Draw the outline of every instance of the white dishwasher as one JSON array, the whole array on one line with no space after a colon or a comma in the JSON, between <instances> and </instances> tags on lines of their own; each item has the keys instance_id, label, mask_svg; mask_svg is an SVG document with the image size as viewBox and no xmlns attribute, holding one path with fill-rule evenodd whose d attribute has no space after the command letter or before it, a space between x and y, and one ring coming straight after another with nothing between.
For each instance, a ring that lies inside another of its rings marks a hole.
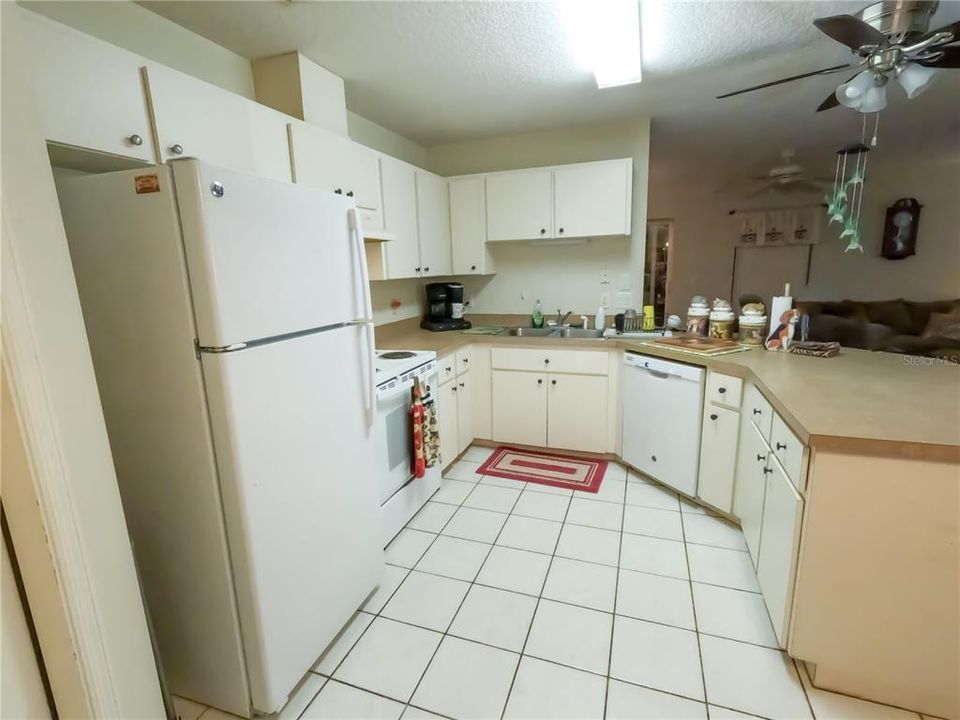
<instances>
[{"instance_id":1,"label":"white dishwasher","mask_svg":"<svg viewBox=\"0 0 960 720\"><path fill-rule=\"evenodd\" d=\"M692 497L696 497L702 415L704 368L637 354L624 353L623 387L622 458L628 463L649 476Z\"/></svg>"}]
</instances>

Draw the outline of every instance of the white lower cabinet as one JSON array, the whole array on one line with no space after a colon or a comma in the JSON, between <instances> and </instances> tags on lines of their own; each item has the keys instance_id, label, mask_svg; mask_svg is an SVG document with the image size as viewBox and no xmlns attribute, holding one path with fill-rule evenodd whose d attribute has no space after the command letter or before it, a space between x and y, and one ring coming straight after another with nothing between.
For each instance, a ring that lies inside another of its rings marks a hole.
<instances>
[{"instance_id":1,"label":"white lower cabinet","mask_svg":"<svg viewBox=\"0 0 960 720\"><path fill-rule=\"evenodd\" d=\"M607 438L607 389L608 381L605 376L587 375L570 375L550 374L548 378L547 425L547 446L571 450L604 452Z\"/></svg>"},{"instance_id":2,"label":"white lower cabinet","mask_svg":"<svg viewBox=\"0 0 960 720\"><path fill-rule=\"evenodd\" d=\"M458 386L454 380L440 386L438 396L438 427L440 439L441 466L446 467L458 454L457 449L459 433L458 426Z\"/></svg>"},{"instance_id":3,"label":"white lower cabinet","mask_svg":"<svg viewBox=\"0 0 960 720\"><path fill-rule=\"evenodd\" d=\"M488 440L492 439L491 370L491 351L489 346L483 345L476 345L471 347L470 359L473 384L471 392L471 402L473 414L472 420L474 437Z\"/></svg>"},{"instance_id":4,"label":"white lower cabinet","mask_svg":"<svg viewBox=\"0 0 960 720\"><path fill-rule=\"evenodd\" d=\"M737 411L708 404L703 415L698 478L698 498L720 510L730 513L732 509L735 471L737 456L737 443L741 415Z\"/></svg>"},{"instance_id":5,"label":"white lower cabinet","mask_svg":"<svg viewBox=\"0 0 960 720\"><path fill-rule=\"evenodd\" d=\"M547 374L508 370L493 370L491 374L492 388L492 439L499 442L515 443L524 445L547 446L547 391L546 384Z\"/></svg>"},{"instance_id":6,"label":"white lower cabinet","mask_svg":"<svg viewBox=\"0 0 960 720\"><path fill-rule=\"evenodd\" d=\"M749 552L756 568L760 547L766 477L768 470L769 451L764 439L748 419L744 419L738 454L733 505L733 514L739 517Z\"/></svg>"},{"instance_id":7,"label":"white lower cabinet","mask_svg":"<svg viewBox=\"0 0 960 720\"><path fill-rule=\"evenodd\" d=\"M786 647L787 631L795 577L803 506L803 500L792 484L784 469L774 457L769 462L771 472L766 475L757 575L767 609L781 647Z\"/></svg>"},{"instance_id":8,"label":"white lower cabinet","mask_svg":"<svg viewBox=\"0 0 960 720\"><path fill-rule=\"evenodd\" d=\"M457 411L457 454L462 453L471 443L474 437L473 422L473 390L471 374L462 375L456 379Z\"/></svg>"}]
</instances>

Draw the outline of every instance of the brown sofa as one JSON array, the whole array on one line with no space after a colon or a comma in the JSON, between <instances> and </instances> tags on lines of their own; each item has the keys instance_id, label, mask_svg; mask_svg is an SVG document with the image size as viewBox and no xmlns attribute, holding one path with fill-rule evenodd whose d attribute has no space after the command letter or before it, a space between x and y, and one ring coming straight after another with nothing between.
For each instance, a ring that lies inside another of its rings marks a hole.
<instances>
[{"instance_id":1,"label":"brown sofa","mask_svg":"<svg viewBox=\"0 0 960 720\"><path fill-rule=\"evenodd\" d=\"M957 333L957 324L953 324L952 330L942 330L944 318L942 314L954 314L960 324L960 299L929 302L913 302L902 299L866 302L849 300L821 302L817 301L800 301L795 304L801 312L810 316L809 339L817 341L837 341L843 346L942 358L960 363L960 337ZM941 314L931 324L931 317L934 313Z\"/></svg>"}]
</instances>

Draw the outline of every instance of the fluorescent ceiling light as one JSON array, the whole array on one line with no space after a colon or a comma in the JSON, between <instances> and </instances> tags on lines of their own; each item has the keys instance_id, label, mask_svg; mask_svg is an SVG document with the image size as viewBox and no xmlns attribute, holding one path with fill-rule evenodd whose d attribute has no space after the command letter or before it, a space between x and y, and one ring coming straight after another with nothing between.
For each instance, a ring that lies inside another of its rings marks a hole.
<instances>
[{"instance_id":1,"label":"fluorescent ceiling light","mask_svg":"<svg viewBox=\"0 0 960 720\"><path fill-rule=\"evenodd\" d=\"M560 5L562 18L578 61L582 65L591 69L599 88L611 87L641 82L640 19L639 0L564 0Z\"/></svg>"}]
</instances>

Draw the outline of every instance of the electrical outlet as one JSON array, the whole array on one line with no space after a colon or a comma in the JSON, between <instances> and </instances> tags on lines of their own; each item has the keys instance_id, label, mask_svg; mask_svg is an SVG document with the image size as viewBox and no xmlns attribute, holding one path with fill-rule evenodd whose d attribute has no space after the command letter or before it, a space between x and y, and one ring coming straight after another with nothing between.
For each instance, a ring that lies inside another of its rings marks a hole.
<instances>
[{"instance_id":1,"label":"electrical outlet","mask_svg":"<svg viewBox=\"0 0 960 720\"><path fill-rule=\"evenodd\" d=\"M609 307L610 303L610 294L607 292L602 292L600 295L600 305L605 308Z\"/></svg>"}]
</instances>

